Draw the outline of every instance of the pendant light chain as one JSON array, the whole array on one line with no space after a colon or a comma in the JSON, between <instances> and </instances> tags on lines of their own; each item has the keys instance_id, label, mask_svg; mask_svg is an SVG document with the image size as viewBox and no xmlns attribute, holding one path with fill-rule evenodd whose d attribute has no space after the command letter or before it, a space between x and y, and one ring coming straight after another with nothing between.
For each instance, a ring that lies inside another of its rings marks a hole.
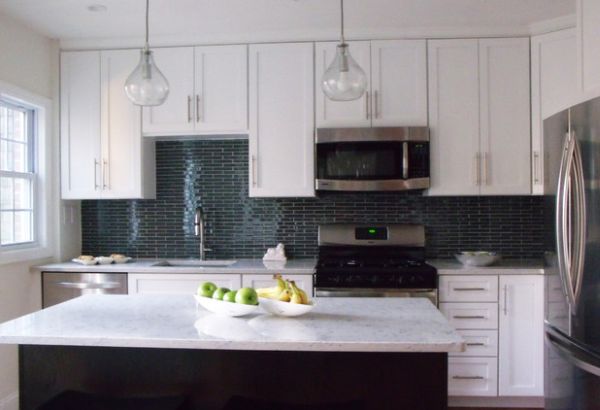
<instances>
[{"instance_id":1,"label":"pendant light chain","mask_svg":"<svg viewBox=\"0 0 600 410\"><path fill-rule=\"evenodd\" d=\"M341 12L341 43L343 44L345 43L344 28L344 0L340 0Z\"/></svg>"},{"instance_id":2,"label":"pendant light chain","mask_svg":"<svg viewBox=\"0 0 600 410\"><path fill-rule=\"evenodd\" d=\"M146 19L145 38L145 47L148 48L149 48L149 0L146 0Z\"/></svg>"}]
</instances>

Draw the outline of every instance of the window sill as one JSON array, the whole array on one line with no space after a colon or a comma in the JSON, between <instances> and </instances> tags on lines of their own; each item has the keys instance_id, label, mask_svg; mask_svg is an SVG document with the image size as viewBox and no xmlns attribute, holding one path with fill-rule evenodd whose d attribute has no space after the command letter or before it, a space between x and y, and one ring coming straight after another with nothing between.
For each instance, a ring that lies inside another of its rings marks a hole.
<instances>
[{"instance_id":1,"label":"window sill","mask_svg":"<svg viewBox=\"0 0 600 410\"><path fill-rule=\"evenodd\" d=\"M0 266L16 263L25 262L32 262L51 257L53 256L52 248L40 246L29 247L9 250L4 250L0 251Z\"/></svg>"}]
</instances>

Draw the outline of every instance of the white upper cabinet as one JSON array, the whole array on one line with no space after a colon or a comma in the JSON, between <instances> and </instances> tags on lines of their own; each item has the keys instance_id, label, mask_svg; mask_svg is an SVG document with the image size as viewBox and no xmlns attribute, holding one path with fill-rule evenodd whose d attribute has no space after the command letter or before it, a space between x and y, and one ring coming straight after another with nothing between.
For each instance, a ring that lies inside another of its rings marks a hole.
<instances>
[{"instance_id":1,"label":"white upper cabinet","mask_svg":"<svg viewBox=\"0 0 600 410\"><path fill-rule=\"evenodd\" d=\"M250 46L249 88L250 104L249 167L249 193L251 197L301 197L314 196L314 51L312 43L288 43L284 44L263 44Z\"/></svg>"},{"instance_id":2,"label":"white upper cabinet","mask_svg":"<svg viewBox=\"0 0 600 410\"><path fill-rule=\"evenodd\" d=\"M531 84L532 112L531 116L532 128L532 194L544 194L544 188L547 183L545 179L544 166L545 159L543 155L543 120L573 105L580 94L577 78L577 54L576 50L577 36L575 29L567 29L533 37L531 41Z\"/></svg>"},{"instance_id":3,"label":"white upper cabinet","mask_svg":"<svg viewBox=\"0 0 600 410\"><path fill-rule=\"evenodd\" d=\"M61 190L63 199L74 199L93 198L99 195L100 185L101 159L100 136L100 53L95 51L84 52L62 52L61 57L61 79L60 83L61 123Z\"/></svg>"},{"instance_id":4,"label":"white upper cabinet","mask_svg":"<svg viewBox=\"0 0 600 410\"><path fill-rule=\"evenodd\" d=\"M160 48L154 50L156 64L168 80L170 89L169 96L163 105L155 107L145 107L143 113L143 133L147 136L179 136L205 134L247 133L247 46L241 45L223 46Z\"/></svg>"},{"instance_id":5,"label":"white upper cabinet","mask_svg":"<svg viewBox=\"0 0 600 410\"><path fill-rule=\"evenodd\" d=\"M499 396L544 396L543 357L544 285L544 277L531 275L508 275L500 277L499 334Z\"/></svg>"},{"instance_id":6,"label":"white upper cabinet","mask_svg":"<svg viewBox=\"0 0 600 410\"><path fill-rule=\"evenodd\" d=\"M367 91L361 98L351 101L333 101L326 97L321 86L321 81L325 72L335 57L337 44L336 42L326 42L316 43L316 53L315 66L316 119L317 127L371 127L370 89L371 67L370 46L370 41L348 41L350 53L366 74L368 83L367 87Z\"/></svg>"},{"instance_id":7,"label":"white upper cabinet","mask_svg":"<svg viewBox=\"0 0 600 410\"><path fill-rule=\"evenodd\" d=\"M372 114L372 126L427 126L427 75L426 40L385 40L371 42Z\"/></svg>"},{"instance_id":8,"label":"white upper cabinet","mask_svg":"<svg viewBox=\"0 0 600 410\"><path fill-rule=\"evenodd\" d=\"M600 23L600 2L597 0L577 0L577 14L578 46L580 69L581 88L585 94L593 91L593 96L597 96L600 92Z\"/></svg>"},{"instance_id":9,"label":"white upper cabinet","mask_svg":"<svg viewBox=\"0 0 600 410\"><path fill-rule=\"evenodd\" d=\"M169 94L165 102L161 106L143 108L143 135L161 136L166 135L189 135L193 133L195 124L194 117L194 51L193 47L178 47L176 48L153 48L154 59L157 66L165 76L169 84Z\"/></svg>"},{"instance_id":10,"label":"white upper cabinet","mask_svg":"<svg viewBox=\"0 0 600 410\"><path fill-rule=\"evenodd\" d=\"M431 182L430 195L479 195L480 178L479 119L479 80L478 57L478 41L474 39L465 40L441 40L429 41L428 51L429 57L429 103Z\"/></svg>"},{"instance_id":11,"label":"white upper cabinet","mask_svg":"<svg viewBox=\"0 0 600 410\"><path fill-rule=\"evenodd\" d=\"M531 147L530 112L530 103L529 38L515 38L513 39L492 39L479 41L480 55L480 121L482 169L481 195L525 195L531 193L530 155Z\"/></svg>"},{"instance_id":12,"label":"white upper cabinet","mask_svg":"<svg viewBox=\"0 0 600 410\"><path fill-rule=\"evenodd\" d=\"M429 115L431 142L431 187L428 191L430 195L520 195L530 193L530 151L529 44L528 39L517 39L469 40L429 40Z\"/></svg>"},{"instance_id":13,"label":"white upper cabinet","mask_svg":"<svg viewBox=\"0 0 600 410\"><path fill-rule=\"evenodd\" d=\"M316 103L316 119L317 127L360 127L383 126L427 126L427 81L426 40L384 40L382 41L348 41L350 53L367 75L368 85L364 96L357 100L344 102L332 101L326 97L321 88L321 78L335 57L337 42L316 43L316 76L315 81Z\"/></svg>"},{"instance_id":14,"label":"white upper cabinet","mask_svg":"<svg viewBox=\"0 0 600 410\"><path fill-rule=\"evenodd\" d=\"M141 110L130 102L125 93L124 86L125 80L137 63L139 55L138 50L116 50L118 51L64 52L61 56L61 187L63 199L151 198L155 196L155 173L154 142L141 140Z\"/></svg>"}]
</instances>

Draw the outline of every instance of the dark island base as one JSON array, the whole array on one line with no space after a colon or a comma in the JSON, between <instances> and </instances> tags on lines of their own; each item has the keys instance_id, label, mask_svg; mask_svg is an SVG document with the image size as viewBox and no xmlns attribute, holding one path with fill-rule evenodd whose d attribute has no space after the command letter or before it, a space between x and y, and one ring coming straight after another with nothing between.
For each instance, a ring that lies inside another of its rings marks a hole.
<instances>
[{"instance_id":1,"label":"dark island base","mask_svg":"<svg viewBox=\"0 0 600 410\"><path fill-rule=\"evenodd\" d=\"M436 410L447 409L447 353L368 353L248 351L161 349L51 346L23 345L19 347L20 371L20 410L34 409L64 391L71 390L122 397L184 395L188 397L193 409L222 409L233 396L295 404L311 404L361 401L365 410Z\"/></svg>"}]
</instances>

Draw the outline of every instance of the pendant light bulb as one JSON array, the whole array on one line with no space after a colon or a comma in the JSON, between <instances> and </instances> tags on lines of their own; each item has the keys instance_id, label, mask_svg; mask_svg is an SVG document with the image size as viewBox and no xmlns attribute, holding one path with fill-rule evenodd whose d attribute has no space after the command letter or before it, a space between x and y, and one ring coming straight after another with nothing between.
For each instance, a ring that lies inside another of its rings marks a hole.
<instances>
[{"instance_id":1,"label":"pendant light bulb","mask_svg":"<svg viewBox=\"0 0 600 410\"><path fill-rule=\"evenodd\" d=\"M321 82L322 88L326 96L333 101L349 101L361 98L365 93L367 86L367 77L364 71L350 54L349 47L344 38L344 13L343 0L340 0L341 18L341 41L337 46L335 58L323 75Z\"/></svg>"},{"instance_id":2,"label":"pendant light bulb","mask_svg":"<svg viewBox=\"0 0 600 410\"><path fill-rule=\"evenodd\" d=\"M163 104L169 93L169 86L168 81L156 65L153 58L153 52L149 49L148 38L148 12L149 0L146 0L146 42L144 47L140 53L140 60L134 71L130 74L125 83L125 91L128 97L135 105L146 106L155 106Z\"/></svg>"}]
</instances>

